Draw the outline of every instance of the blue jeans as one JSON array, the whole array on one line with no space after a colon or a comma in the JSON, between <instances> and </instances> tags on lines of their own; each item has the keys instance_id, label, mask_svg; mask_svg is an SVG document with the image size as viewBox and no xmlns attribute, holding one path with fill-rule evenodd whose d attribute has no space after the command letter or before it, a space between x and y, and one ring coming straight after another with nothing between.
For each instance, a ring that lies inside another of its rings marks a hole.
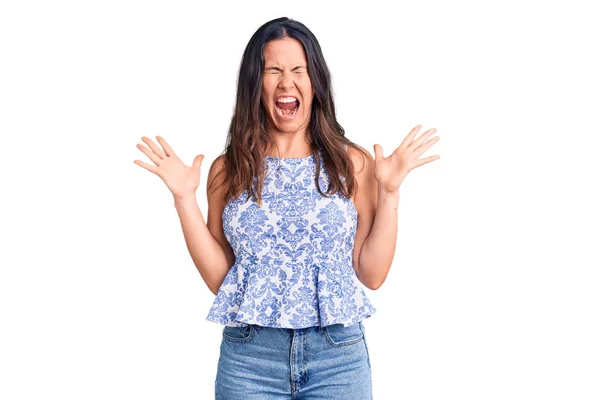
<instances>
[{"instance_id":1,"label":"blue jeans","mask_svg":"<svg viewBox=\"0 0 600 400\"><path fill-rule=\"evenodd\" d=\"M252 324L242 327L224 326L215 384L216 400L274 400L282 399L305 400L372 400L372 388L370 360L362 321L348 327L338 324L322 327L316 326L298 329L265 327Z\"/></svg>"}]
</instances>

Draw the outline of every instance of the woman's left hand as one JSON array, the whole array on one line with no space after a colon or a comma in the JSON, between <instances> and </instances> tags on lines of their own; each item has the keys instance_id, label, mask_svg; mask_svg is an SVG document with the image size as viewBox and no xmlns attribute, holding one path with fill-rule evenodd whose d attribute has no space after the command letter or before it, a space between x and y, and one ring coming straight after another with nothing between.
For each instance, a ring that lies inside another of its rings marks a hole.
<instances>
[{"instance_id":1,"label":"woman's left hand","mask_svg":"<svg viewBox=\"0 0 600 400\"><path fill-rule=\"evenodd\" d=\"M440 156L435 155L422 159L417 159L441 138L437 137L426 140L437 131L434 127L425 132L415 140L413 140L422 127L421 125L417 125L406 137L395 151L390 156L383 158L383 148L378 144L374 145L375 158L374 177L384 191L391 193L397 191L408 173L412 169L440 158Z\"/></svg>"}]
</instances>

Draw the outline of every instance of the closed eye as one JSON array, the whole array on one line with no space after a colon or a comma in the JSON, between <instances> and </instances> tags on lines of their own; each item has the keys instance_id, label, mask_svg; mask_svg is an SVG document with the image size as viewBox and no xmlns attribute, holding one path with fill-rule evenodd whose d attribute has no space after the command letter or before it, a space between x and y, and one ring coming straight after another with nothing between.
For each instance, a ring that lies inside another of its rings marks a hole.
<instances>
[{"instance_id":1,"label":"closed eye","mask_svg":"<svg viewBox=\"0 0 600 400\"><path fill-rule=\"evenodd\" d=\"M268 74L279 74L283 72L281 69L275 67L271 67L269 68L265 68L264 72ZM292 71L297 74L301 74L306 72L306 67L301 67L300 66L293 68Z\"/></svg>"}]
</instances>

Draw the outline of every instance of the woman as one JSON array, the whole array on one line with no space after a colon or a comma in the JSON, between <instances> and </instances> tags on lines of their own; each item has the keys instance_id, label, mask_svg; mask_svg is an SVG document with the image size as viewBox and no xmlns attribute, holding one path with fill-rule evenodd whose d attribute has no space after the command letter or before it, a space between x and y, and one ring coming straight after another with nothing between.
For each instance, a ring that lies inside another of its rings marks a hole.
<instances>
[{"instance_id":1,"label":"woman","mask_svg":"<svg viewBox=\"0 0 600 400\"><path fill-rule=\"evenodd\" d=\"M380 145L374 145L375 159L365 149L348 140L336 119L330 76L317 39L302 23L286 18L279 18L264 24L251 38L244 52L239 74L236 107L229 130L225 152L212 163L207 178L208 216L206 225L195 198L203 155L197 155L191 167L185 166L163 138L157 137L160 148L149 138L142 138L149 148L138 143L138 147L156 166L136 160L137 164L161 177L173 194L189 251L200 274L216 298L206 319L224 325L215 387L217 399L371 399L371 367L362 321L376 312L360 285L376 290L384 282L392 262L396 242L399 187L409 171L440 156L417 159L440 138L430 138L436 129L430 129L415 140L421 126L415 127L390 156L384 158Z\"/></svg>"}]
</instances>

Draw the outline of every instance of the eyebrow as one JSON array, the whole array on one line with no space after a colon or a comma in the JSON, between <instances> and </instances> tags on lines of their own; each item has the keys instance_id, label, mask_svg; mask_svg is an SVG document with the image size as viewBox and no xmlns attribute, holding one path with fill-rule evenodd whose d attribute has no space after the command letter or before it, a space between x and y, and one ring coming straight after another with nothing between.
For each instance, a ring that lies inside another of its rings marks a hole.
<instances>
[{"instance_id":1,"label":"eyebrow","mask_svg":"<svg viewBox=\"0 0 600 400\"><path fill-rule=\"evenodd\" d=\"M273 70L282 71L282 69L278 67L268 67L264 69L267 70ZM297 66L292 69L292 71L294 71L301 68L306 68L306 66L302 65L301 66Z\"/></svg>"}]
</instances>

